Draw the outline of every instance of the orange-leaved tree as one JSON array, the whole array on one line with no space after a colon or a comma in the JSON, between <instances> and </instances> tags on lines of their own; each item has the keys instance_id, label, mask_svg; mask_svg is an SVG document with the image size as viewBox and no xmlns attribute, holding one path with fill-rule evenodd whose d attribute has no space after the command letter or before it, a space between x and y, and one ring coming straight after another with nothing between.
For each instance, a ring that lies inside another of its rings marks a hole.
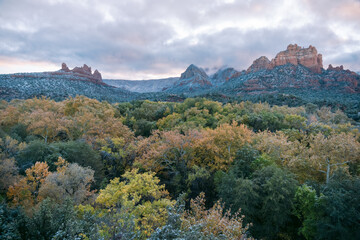
<instances>
[{"instance_id":1,"label":"orange-leaved tree","mask_svg":"<svg viewBox=\"0 0 360 240\"><path fill-rule=\"evenodd\" d=\"M44 182L46 178L50 173L48 170L48 165L44 162L36 162L34 166L26 170L26 176L20 179L20 181L9 187L7 194L8 198L12 200L12 204L16 206L21 205L28 209L36 204L41 201L41 197L38 196L40 187Z\"/></svg>"}]
</instances>

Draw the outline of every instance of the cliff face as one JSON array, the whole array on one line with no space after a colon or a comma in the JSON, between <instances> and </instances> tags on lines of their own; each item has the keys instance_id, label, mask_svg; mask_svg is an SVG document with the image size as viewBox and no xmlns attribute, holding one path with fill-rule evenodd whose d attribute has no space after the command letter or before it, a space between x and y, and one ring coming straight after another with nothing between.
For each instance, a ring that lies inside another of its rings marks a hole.
<instances>
[{"instance_id":1,"label":"cliff face","mask_svg":"<svg viewBox=\"0 0 360 240\"><path fill-rule=\"evenodd\" d=\"M255 72L261 70L268 69L270 65L270 60L265 56L261 56L261 57L255 60L251 66L247 69L247 73L251 72Z\"/></svg>"},{"instance_id":2,"label":"cliff face","mask_svg":"<svg viewBox=\"0 0 360 240\"><path fill-rule=\"evenodd\" d=\"M71 73L77 76L78 76L89 79L89 81L98 84L103 84L101 73L97 70L94 71L94 73L92 73L91 67L90 67L85 64L84 63L83 67L75 67L75 68L71 70L67 67L66 63L62 63L62 65L60 71L61 72L67 73Z\"/></svg>"},{"instance_id":3,"label":"cliff face","mask_svg":"<svg viewBox=\"0 0 360 240\"><path fill-rule=\"evenodd\" d=\"M311 69L300 64L296 65L292 64L286 64L284 65L280 65L275 68L264 71L251 72L243 75L235 79L229 79L234 85L232 87L235 92L243 92L255 94L260 94L264 93L281 91L283 89L299 89L303 90L307 89L310 91L318 91L322 90L343 92L350 93L360 93L360 76L349 70L345 70L341 67L330 67L326 70L322 70L321 74L315 72Z\"/></svg>"},{"instance_id":4,"label":"cliff face","mask_svg":"<svg viewBox=\"0 0 360 240\"><path fill-rule=\"evenodd\" d=\"M315 73L321 73L323 66L322 59L322 55L317 53L316 48L310 45L308 48L304 48L300 47L296 44L291 44L287 46L287 50L279 52L274 59L272 59L270 63L268 69L272 69L277 66L285 65L289 63L294 65L298 65L300 64L308 68Z\"/></svg>"}]
</instances>

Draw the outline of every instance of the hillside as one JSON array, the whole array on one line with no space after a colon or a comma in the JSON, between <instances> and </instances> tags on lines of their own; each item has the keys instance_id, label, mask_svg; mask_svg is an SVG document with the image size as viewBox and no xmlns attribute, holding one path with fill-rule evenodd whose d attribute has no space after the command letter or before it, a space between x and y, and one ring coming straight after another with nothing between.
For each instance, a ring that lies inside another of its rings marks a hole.
<instances>
[{"instance_id":1,"label":"hillside","mask_svg":"<svg viewBox=\"0 0 360 240\"><path fill-rule=\"evenodd\" d=\"M103 82L109 85L124 89L133 92L145 93L150 92L160 92L165 88L167 88L174 84L179 78L178 77L175 77L171 78L160 79L144 80L122 80L108 79L104 79Z\"/></svg>"},{"instance_id":2,"label":"hillside","mask_svg":"<svg viewBox=\"0 0 360 240\"><path fill-rule=\"evenodd\" d=\"M43 96L58 100L62 100L70 96L74 97L78 95L83 95L92 98L114 102L128 101L136 98L137 94L118 88L113 87L105 84L99 84L88 81L87 78L70 74L60 74L56 75L51 72L47 73L32 73L10 74L4 74L0 75L0 98L8 101L14 99L26 99Z\"/></svg>"}]
</instances>

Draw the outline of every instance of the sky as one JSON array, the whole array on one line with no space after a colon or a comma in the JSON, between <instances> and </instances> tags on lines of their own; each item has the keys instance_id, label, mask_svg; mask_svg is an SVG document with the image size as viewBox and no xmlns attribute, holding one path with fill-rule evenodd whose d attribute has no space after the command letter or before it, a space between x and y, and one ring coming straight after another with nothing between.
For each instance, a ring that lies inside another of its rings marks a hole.
<instances>
[{"instance_id":1,"label":"sky","mask_svg":"<svg viewBox=\"0 0 360 240\"><path fill-rule=\"evenodd\" d=\"M63 61L71 68L85 64L100 71L105 79L147 79L179 76L191 63L199 66L211 73L222 67L232 67L238 70L247 69L256 58L266 55L270 60L280 51L285 50L287 45L295 43L302 47L315 46L322 55L325 69L330 63L334 66L343 65L347 69L360 71L360 0L241 0L129 0L0 0L0 73L51 71L59 70Z\"/></svg>"}]
</instances>

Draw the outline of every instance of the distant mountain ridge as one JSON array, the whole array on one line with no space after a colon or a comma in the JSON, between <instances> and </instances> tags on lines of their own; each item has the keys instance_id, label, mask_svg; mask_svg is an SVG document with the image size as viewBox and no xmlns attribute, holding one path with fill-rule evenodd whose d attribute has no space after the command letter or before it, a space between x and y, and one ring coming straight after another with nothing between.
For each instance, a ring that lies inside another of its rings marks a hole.
<instances>
[{"instance_id":1,"label":"distant mountain ridge","mask_svg":"<svg viewBox=\"0 0 360 240\"><path fill-rule=\"evenodd\" d=\"M317 90L325 90L338 91L350 93L360 93L360 80L358 74L349 70L344 70L343 66L334 67L330 64L326 70L323 68L322 55L318 53L316 48L310 45L308 48L301 47L296 44L290 44L285 50L280 52L270 61L266 56L262 56L254 61L252 65L245 71L238 71L233 68L228 68L217 70L219 71L209 77L204 70L192 64L184 71L178 79L174 78L170 81L160 80L148 80L147 85L144 81L139 83L139 87L135 88L137 92L153 92L156 90L163 93L196 95L211 92L225 92L231 95L240 95L245 93L252 94L258 94L272 92L282 89L291 88L299 88ZM133 89L127 86L129 82L124 80L116 82L105 81L111 85L131 91Z\"/></svg>"},{"instance_id":2,"label":"distant mountain ridge","mask_svg":"<svg viewBox=\"0 0 360 240\"><path fill-rule=\"evenodd\" d=\"M46 96L56 99L63 99L69 96L83 95L101 100L116 101L124 101L140 99L179 101L187 97L206 96L220 96L224 99L236 97L243 97L293 93L298 91L315 96L323 92L329 100L339 95L353 94L349 97L359 99L360 87L360 75L349 70L345 70L342 66L323 68L322 57L313 46L305 48L290 44L285 51L281 51L271 60L264 56L255 60L247 70L238 71L233 68L224 68L209 76L203 69L192 64L178 77L154 80L131 81L125 80L103 80L98 70L93 71L85 64L81 67L76 67L70 70L64 62L60 70L52 72L5 74L0 76L0 98L8 100L16 98L28 98L36 96Z\"/></svg>"},{"instance_id":3,"label":"distant mountain ridge","mask_svg":"<svg viewBox=\"0 0 360 240\"><path fill-rule=\"evenodd\" d=\"M109 85L123 89L128 91L141 93L154 92L159 92L163 91L164 88L167 88L173 85L179 78L180 77L173 77L171 78L158 79L146 80L124 80L108 79L104 79L103 82Z\"/></svg>"}]
</instances>

